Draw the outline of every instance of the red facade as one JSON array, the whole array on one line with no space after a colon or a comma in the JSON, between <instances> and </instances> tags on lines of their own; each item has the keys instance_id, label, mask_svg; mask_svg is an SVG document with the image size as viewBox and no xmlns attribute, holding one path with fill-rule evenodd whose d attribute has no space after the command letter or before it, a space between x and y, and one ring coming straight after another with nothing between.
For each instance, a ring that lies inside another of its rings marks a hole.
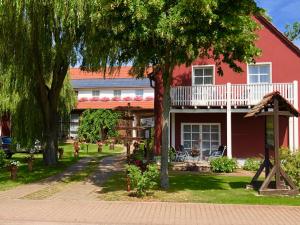
<instances>
[{"instance_id":1,"label":"red facade","mask_svg":"<svg viewBox=\"0 0 300 225\"><path fill-rule=\"evenodd\" d=\"M255 62L269 63L271 66L271 83L293 83L293 81L299 81L300 69L300 50L290 42L271 24L263 18L255 18L256 21L261 24L262 28L258 32L258 39L256 44L262 51L262 55ZM233 111L231 116L232 154L233 157L244 158L253 156L257 156L263 153L265 144L265 117L245 119L244 117L246 108L243 112ZM206 108L205 113L197 113L197 107L192 108L195 112L191 113L184 107L177 107L176 113L171 113L172 118L175 122L175 127L171 127L170 139L170 143L178 147L182 142L182 123L219 123L221 126L221 144L226 145L227 138L226 121L226 112L225 108L218 113L215 110L210 112L210 107ZM197 59L189 68L183 65L175 68L173 75L173 87L180 86L192 86L192 76L193 66L206 65L214 65L213 59ZM219 76L215 71L213 85L226 84L226 83L237 84L249 84L248 77L247 64L240 64L244 72L239 74L232 71L225 63L222 67L225 76ZM281 118L280 123L280 146L289 146L289 123L287 118ZM297 92L298 100L300 97L300 93Z\"/></svg>"}]
</instances>

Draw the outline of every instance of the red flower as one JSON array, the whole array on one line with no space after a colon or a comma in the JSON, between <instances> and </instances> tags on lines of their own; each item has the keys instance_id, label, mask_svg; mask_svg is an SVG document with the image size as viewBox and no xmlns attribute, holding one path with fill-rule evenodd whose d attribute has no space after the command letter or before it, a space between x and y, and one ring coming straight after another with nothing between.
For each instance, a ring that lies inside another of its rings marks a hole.
<instances>
[{"instance_id":1,"label":"red flower","mask_svg":"<svg viewBox=\"0 0 300 225\"><path fill-rule=\"evenodd\" d=\"M93 97L89 100L94 101L99 101L101 99L98 97Z\"/></svg>"},{"instance_id":2,"label":"red flower","mask_svg":"<svg viewBox=\"0 0 300 225\"><path fill-rule=\"evenodd\" d=\"M133 99L136 101L142 101L144 99L140 96L137 96Z\"/></svg>"},{"instance_id":3,"label":"red flower","mask_svg":"<svg viewBox=\"0 0 300 225\"><path fill-rule=\"evenodd\" d=\"M114 97L113 96L112 101L121 101L121 98L119 97Z\"/></svg>"},{"instance_id":4,"label":"red flower","mask_svg":"<svg viewBox=\"0 0 300 225\"><path fill-rule=\"evenodd\" d=\"M101 99L100 97L100 101L106 101L104 102L109 101L110 101L110 98L106 97L102 97Z\"/></svg>"},{"instance_id":5,"label":"red flower","mask_svg":"<svg viewBox=\"0 0 300 225\"><path fill-rule=\"evenodd\" d=\"M132 97L131 97L127 96L129 97L125 97L124 96L123 101L132 101L133 100Z\"/></svg>"},{"instance_id":6,"label":"red flower","mask_svg":"<svg viewBox=\"0 0 300 225\"><path fill-rule=\"evenodd\" d=\"M148 96L144 99L147 101L153 101L155 99L151 96Z\"/></svg>"},{"instance_id":7,"label":"red flower","mask_svg":"<svg viewBox=\"0 0 300 225\"><path fill-rule=\"evenodd\" d=\"M81 98L80 97L78 101L81 102L88 101L88 98L84 97Z\"/></svg>"}]
</instances>

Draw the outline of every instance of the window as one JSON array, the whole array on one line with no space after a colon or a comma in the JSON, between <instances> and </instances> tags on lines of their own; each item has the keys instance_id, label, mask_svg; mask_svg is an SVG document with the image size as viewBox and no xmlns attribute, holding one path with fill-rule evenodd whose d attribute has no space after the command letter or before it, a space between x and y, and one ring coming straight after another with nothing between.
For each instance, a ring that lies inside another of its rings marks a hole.
<instances>
[{"instance_id":1,"label":"window","mask_svg":"<svg viewBox=\"0 0 300 225\"><path fill-rule=\"evenodd\" d=\"M141 89L137 89L139 90L135 90L135 96L139 97L143 97L144 91Z\"/></svg>"},{"instance_id":2,"label":"window","mask_svg":"<svg viewBox=\"0 0 300 225\"><path fill-rule=\"evenodd\" d=\"M100 91L98 90L92 90L92 96L95 97L99 97L100 95Z\"/></svg>"},{"instance_id":3,"label":"window","mask_svg":"<svg viewBox=\"0 0 300 225\"><path fill-rule=\"evenodd\" d=\"M220 145L220 124L196 124L192 123L194 124L182 124L182 143L184 146L184 148L188 150L192 150L193 148L201 150L207 154L210 154L212 150L217 150Z\"/></svg>"},{"instance_id":4,"label":"window","mask_svg":"<svg viewBox=\"0 0 300 225\"><path fill-rule=\"evenodd\" d=\"M249 82L250 84L261 83L270 83L271 81L271 65L269 64L257 64L253 65L248 65L248 74Z\"/></svg>"},{"instance_id":5,"label":"window","mask_svg":"<svg viewBox=\"0 0 300 225\"><path fill-rule=\"evenodd\" d=\"M113 91L114 97L121 97L121 90L115 90Z\"/></svg>"},{"instance_id":6,"label":"window","mask_svg":"<svg viewBox=\"0 0 300 225\"><path fill-rule=\"evenodd\" d=\"M193 84L196 85L200 85L213 84L214 68L213 66L204 66L200 67L196 66L198 67L193 67Z\"/></svg>"}]
</instances>

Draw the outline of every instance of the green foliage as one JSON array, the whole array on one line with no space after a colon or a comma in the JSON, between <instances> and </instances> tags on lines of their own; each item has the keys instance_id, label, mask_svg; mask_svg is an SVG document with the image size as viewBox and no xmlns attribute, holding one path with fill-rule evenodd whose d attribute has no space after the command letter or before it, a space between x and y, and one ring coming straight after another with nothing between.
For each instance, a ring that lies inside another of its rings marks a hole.
<instances>
[{"instance_id":1,"label":"green foliage","mask_svg":"<svg viewBox=\"0 0 300 225\"><path fill-rule=\"evenodd\" d=\"M292 41L296 41L294 40L300 39L300 22L296 22L292 24L288 24L285 26L286 30L285 35Z\"/></svg>"},{"instance_id":2,"label":"green foliage","mask_svg":"<svg viewBox=\"0 0 300 225\"><path fill-rule=\"evenodd\" d=\"M78 133L79 139L94 143L100 139L104 140L110 137L115 137L119 134L115 128L120 117L120 113L110 110L100 109L96 110L92 110L88 109L90 110L85 110L81 116L80 121L80 125L78 129Z\"/></svg>"},{"instance_id":3,"label":"green foliage","mask_svg":"<svg viewBox=\"0 0 300 225\"><path fill-rule=\"evenodd\" d=\"M136 193L138 197L142 197L146 195L147 191L157 186L158 182L157 182L159 175L159 171L156 164L151 164L147 166L147 170L143 173L142 172L137 166L133 165L127 165L126 168L128 175L130 179L130 183L131 187L136 189Z\"/></svg>"},{"instance_id":4,"label":"green foliage","mask_svg":"<svg viewBox=\"0 0 300 225\"><path fill-rule=\"evenodd\" d=\"M4 167L6 164L6 155L3 150L0 150L0 169Z\"/></svg>"},{"instance_id":5,"label":"green foliage","mask_svg":"<svg viewBox=\"0 0 300 225\"><path fill-rule=\"evenodd\" d=\"M237 161L234 159L230 159L226 157L221 157L213 159L210 162L211 170L214 172L223 173L221 172L229 173L234 172L237 168Z\"/></svg>"},{"instance_id":6,"label":"green foliage","mask_svg":"<svg viewBox=\"0 0 300 225\"><path fill-rule=\"evenodd\" d=\"M174 161L176 156L176 150L172 147L170 147L168 151L169 161L170 162Z\"/></svg>"},{"instance_id":7,"label":"green foliage","mask_svg":"<svg viewBox=\"0 0 300 225\"><path fill-rule=\"evenodd\" d=\"M249 171L257 171L259 168L261 164L261 160L260 160L253 158L250 158L246 159L246 160L243 166L243 169Z\"/></svg>"},{"instance_id":8,"label":"green foliage","mask_svg":"<svg viewBox=\"0 0 300 225\"><path fill-rule=\"evenodd\" d=\"M283 154L281 154L281 160L283 168L285 171L291 178L295 184L299 187L300 187L300 151L297 151L293 153L289 151L288 152L286 148L285 149L281 149L281 152L283 152Z\"/></svg>"}]
</instances>

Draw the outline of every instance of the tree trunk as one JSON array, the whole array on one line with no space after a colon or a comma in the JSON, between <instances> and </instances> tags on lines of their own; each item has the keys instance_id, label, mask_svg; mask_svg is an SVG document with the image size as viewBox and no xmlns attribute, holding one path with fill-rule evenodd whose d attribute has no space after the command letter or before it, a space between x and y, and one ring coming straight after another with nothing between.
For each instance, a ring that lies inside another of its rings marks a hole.
<instances>
[{"instance_id":1,"label":"tree trunk","mask_svg":"<svg viewBox=\"0 0 300 225\"><path fill-rule=\"evenodd\" d=\"M58 158L57 154L58 148L57 129L57 113L52 113L51 118L50 120L46 121L46 128L44 134L45 144L45 148L43 154L44 163L49 166L56 165L58 162Z\"/></svg>"},{"instance_id":2,"label":"tree trunk","mask_svg":"<svg viewBox=\"0 0 300 225\"><path fill-rule=\"evenodd\" d=\"M170 95L170 85L166 84L164 88L163 103L163 110L162 131L162 140L161 161L161 187L164 189L168 189L169 187L168 166L168 160L169 140L169 122L170 102L171 102Z\"/></svg>"},{"instance_id":3,"label":"tree trunk","mask_svg":"<svg viewBox=\"0 0 300 225\"><path fill-rule=\"evenodd\" d=\"M154 109L155 124L154 139L154 151L155 155L160 155L161 151L162 137L162 121L163 115L162 117L163 111L163 96L164 92L163 87L163 78L162 71L160 70L156 72L155 77L155 90Z\"/></svg>"}]
</instances>

